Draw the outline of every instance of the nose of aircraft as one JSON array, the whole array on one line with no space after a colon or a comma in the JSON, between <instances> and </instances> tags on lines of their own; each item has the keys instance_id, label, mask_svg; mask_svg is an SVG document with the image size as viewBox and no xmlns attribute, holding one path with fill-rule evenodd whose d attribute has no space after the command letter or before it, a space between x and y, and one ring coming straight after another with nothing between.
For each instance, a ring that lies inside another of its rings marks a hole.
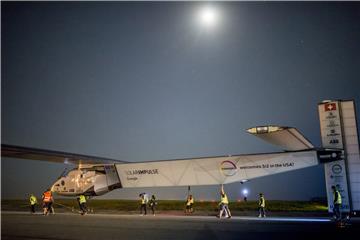
<instances>
[{"instance_id":1,"label":"nose of aircraft","mask_svg":"<svg viewBox=\"0 0 360 240\"><path fill-rule=\"evenodd\" d=\"M54 183L53 184L51 187L51 191L57 193L60 191L60 184L61 180L60 179L58 180Z\"/></svg>"}]
</instances>

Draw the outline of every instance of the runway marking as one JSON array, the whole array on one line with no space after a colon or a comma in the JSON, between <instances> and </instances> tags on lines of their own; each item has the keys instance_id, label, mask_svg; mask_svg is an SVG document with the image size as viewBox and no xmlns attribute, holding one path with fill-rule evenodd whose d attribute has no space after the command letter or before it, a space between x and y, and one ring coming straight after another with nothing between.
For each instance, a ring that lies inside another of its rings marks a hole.
<instances>
[{"instance_id":1,"label":"runway marking","mask_svg":"<svg viewBox=\"0 0 360 240\"><path fill-rule=\"evenodd\" d=\"M230 219L223 218L219 219L214 216L187 216L169 215L161 214L154 216L150 215L144 216L140 216L136 214L109 214L100 213L96 214L89 214L84 217L100 217L123 218L133 218L156 219L172 219L195 220L203 220L224 221L224 222L233 220L242 221L252 221L275 222L328 222L332 221L328 218L315 218L311 217L307 218L301 217L269 217L263 218L244 216L234 216ZM24 215L32 215L27 212L7 211L2 211L1 214ZM54 215L57 215L80 216L80 214L74 213L57 213ZM37 213L33 215L40 215L41 217L42 213Z\"/></svg>"},{"instance_id":2,"label":"runway marking","mask_svg":"<svg viewBox=\"0 0 360 240\"><path fill-rule=\"evenodd\" d=\"M330 222L331 220L327 218L300 218L292 217L294 218L286 217L269 217L264 218L248 217L233 217L236 218L244 220L261 221L273 221L292 222Z\"/></svg>"}]
</instances>

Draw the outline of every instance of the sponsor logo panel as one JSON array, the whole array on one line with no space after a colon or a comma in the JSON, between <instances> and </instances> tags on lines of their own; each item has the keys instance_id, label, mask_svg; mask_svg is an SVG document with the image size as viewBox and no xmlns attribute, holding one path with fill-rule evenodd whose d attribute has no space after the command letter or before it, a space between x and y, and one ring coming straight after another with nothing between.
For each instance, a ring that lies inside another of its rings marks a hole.
<instances>
[{"instance_id":1,"label":"sponsor logo panel","mask_svg":"<svg viewBox=\"0 0 360 240\"><path fill-rule=\"evenodd\" d=\"M318 110L319 110L320 124L321 133L322 139L322 146L325 148L336 148L343 149L343 140L341 125L341 119L339 111L339 102L330 102L328 103L320 104ZM343 198L342 211L346 212L350 210L349 205L348 188L347 184L345 167L345 163L342 156L340 158L339 161L334 162L332 158L338 159L339 156L328 155L324 154L318 158L323 161L329 160L332 162L325 163L325 176L327 192L329 211L332 212L333 206L333 195L331 187L336 186L339 190Z\"/></svg>"},{"instance_id":2,"label":"sponsor logo panel","mask_svg":"<svg viewBox=\"0 0 360 240\"><path fill-rule=\"evenodd\" d=\"M224 160L226 161L221 162L220 166L220 170L223 175L226 176L231 176L235 175L237 171L237 167L236 166L234 162L233 164L233 162L229 160Z\"/></svg>"}]
</instances>

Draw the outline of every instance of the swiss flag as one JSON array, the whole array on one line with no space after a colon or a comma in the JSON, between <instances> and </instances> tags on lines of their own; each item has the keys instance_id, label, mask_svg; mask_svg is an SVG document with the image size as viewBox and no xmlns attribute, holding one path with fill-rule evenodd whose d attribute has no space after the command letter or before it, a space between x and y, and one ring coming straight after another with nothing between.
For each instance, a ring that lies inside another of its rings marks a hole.
<instances>
[{"instance_id":1,"label":"swiss flag","mask_svg":"<svg viewBox=\"0 0 360 240\"><path fill-rule=\"evenodd\" d=\"M336 110L336 103L327 103L323 106L325 107L325 111L331 111Z\"/></svg>"}]
</instances>

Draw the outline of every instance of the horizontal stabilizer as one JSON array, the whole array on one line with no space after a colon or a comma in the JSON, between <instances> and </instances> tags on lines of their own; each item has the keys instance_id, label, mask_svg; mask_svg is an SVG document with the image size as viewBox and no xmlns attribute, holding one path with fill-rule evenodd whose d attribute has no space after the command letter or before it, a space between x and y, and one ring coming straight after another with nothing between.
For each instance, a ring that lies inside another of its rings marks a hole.
<instances>
[{"instance_id":1,"label":"horizontal stabilizer","mask_svg":"<svg viewBox=\"0 0 360 240\"><path fill-rule=\"evenodd\" d=\"M290 127L270 126L260 126L247 129L247 132L256 136L267 142L268 142L281 148L286 151L296 151L310 149L314 148L313 144L308 140L295 128Z\"/></svg>"}]
</instances>

